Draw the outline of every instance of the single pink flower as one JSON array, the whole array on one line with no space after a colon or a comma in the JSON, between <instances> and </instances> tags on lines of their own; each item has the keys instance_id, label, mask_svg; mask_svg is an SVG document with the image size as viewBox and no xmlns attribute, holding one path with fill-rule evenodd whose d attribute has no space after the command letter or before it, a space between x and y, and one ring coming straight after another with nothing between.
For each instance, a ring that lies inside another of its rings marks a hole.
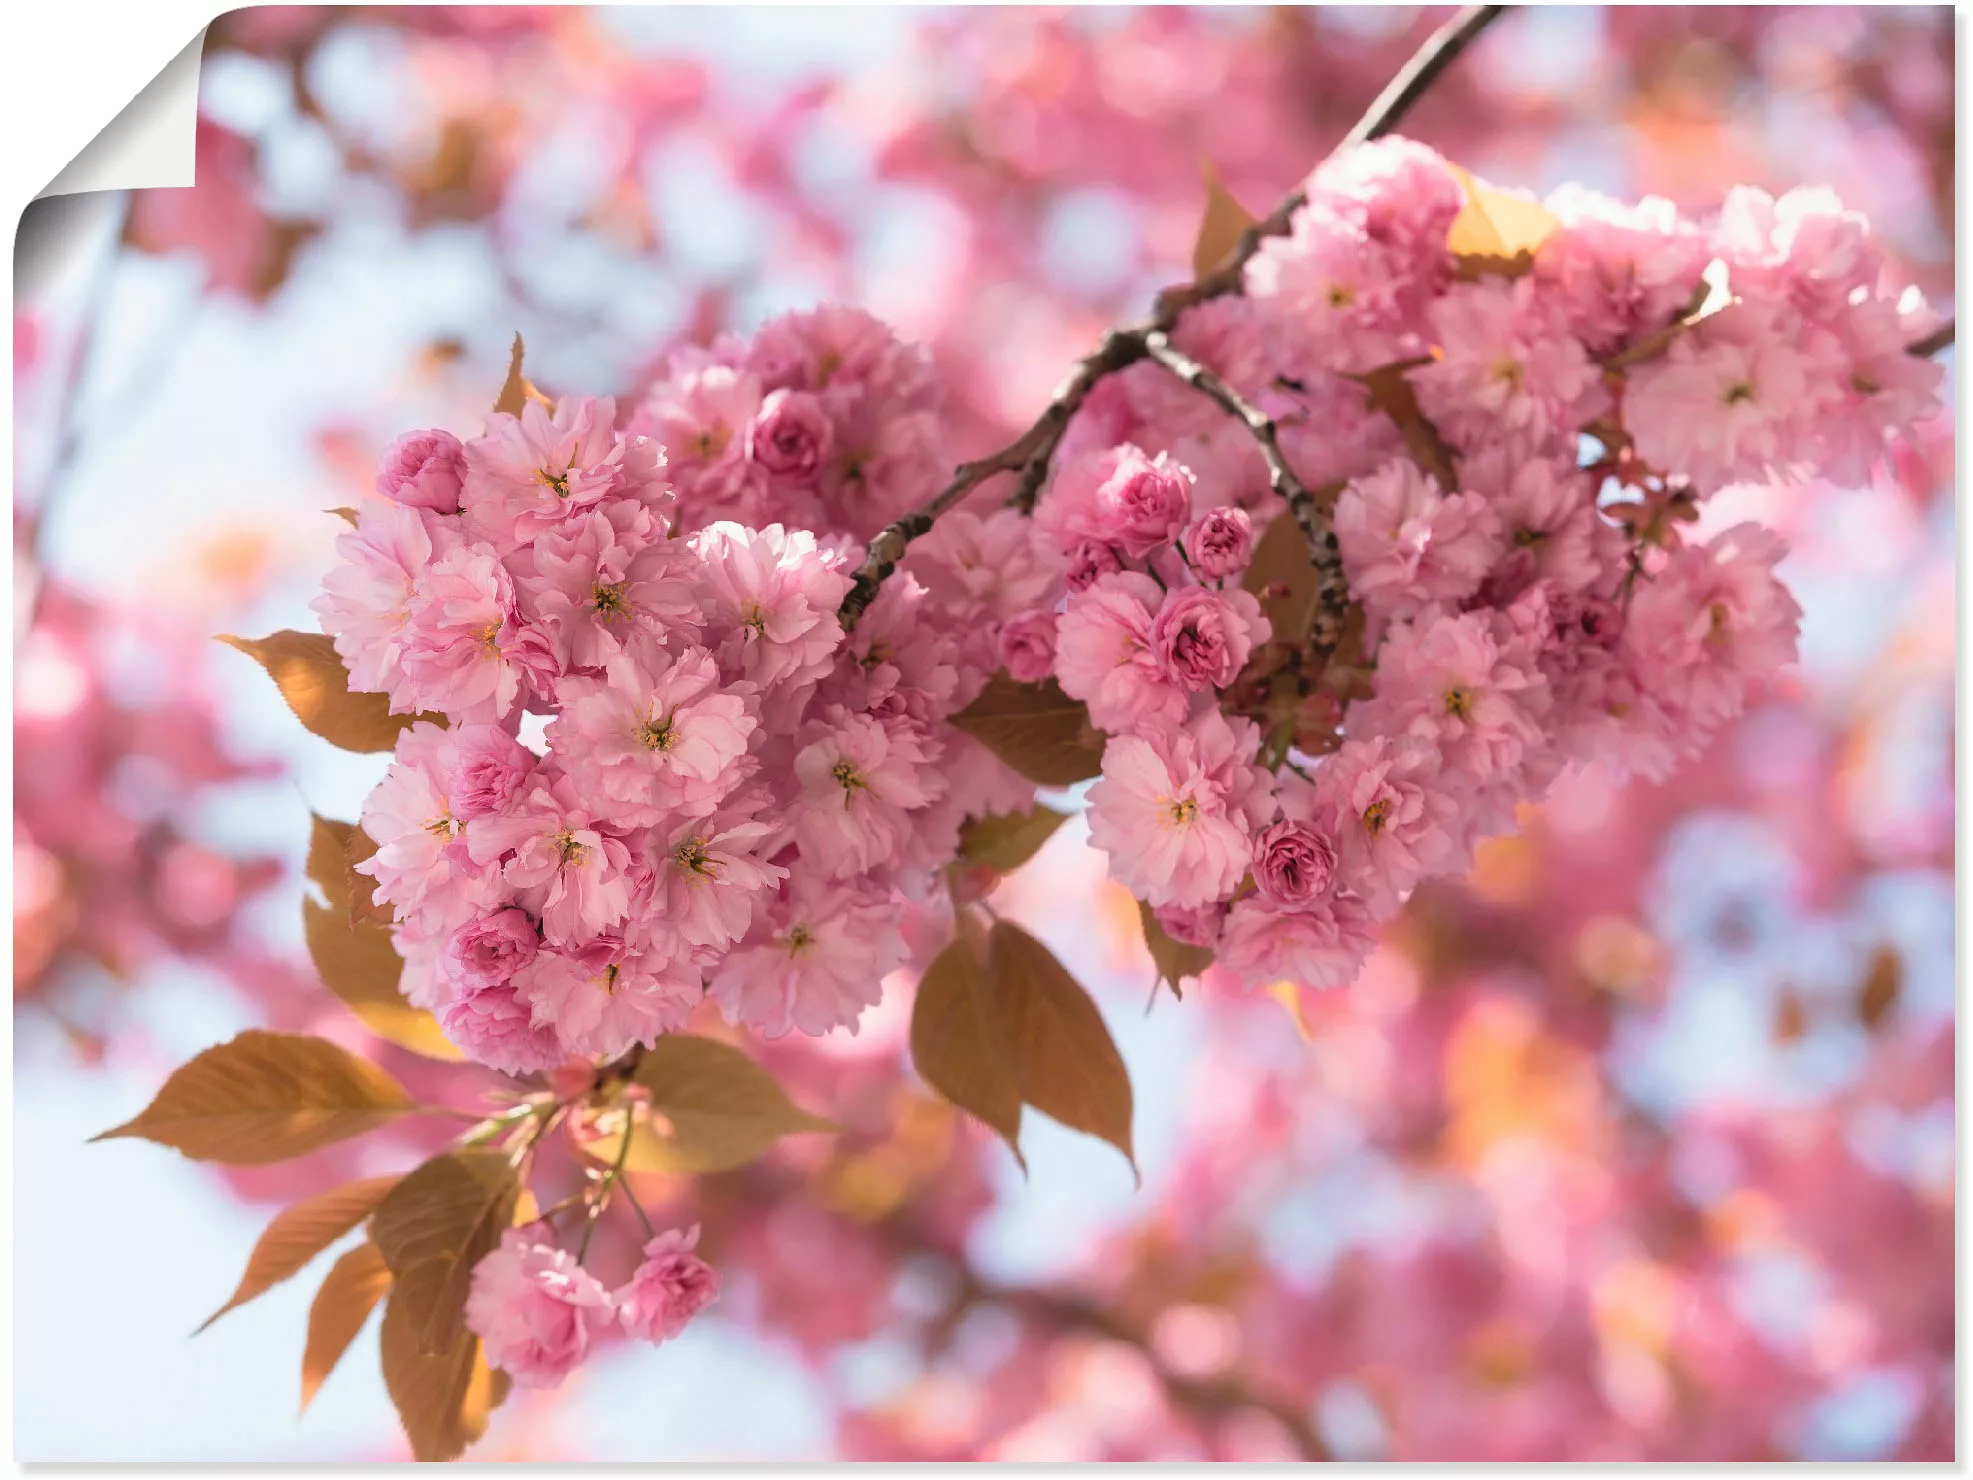
<instances>
[{"instance_id":1,"label":"single pink flower","mask_svg":"<svg viewBox=\"0 0 1973 1480\"><path fill-rule=\"evenodd\" d=\"M753 462L773 477L802 481L816 478L832 447L834 428L819 399L806 392L781 388L764 397L750 431L749 452Z\"/></svg>"},{"instance_id":2,"label":"single pink flower","mask_svg":"<svg viewBox=\"0 0 1973 1480\"><path fill-rule=\"evenodd\" d=\"M1039 683L1050 676L1055 667L1057 616L1053 611L1036 611L1022 614L1008 620L1001 629L997 643L997 655L1000 665L1018 682Z\"/></svg>"},{"instance_id":3,"label":"single pink flower","mask_svg":"<svg viewBox=\"0 0 1973 1480\"><path fill-rule=\"evenodd\" d=\"M654 968L650 961L624 950L621 941L604 936L566 950L545 948L512 982L537 1028L552 1029L566 1054L603 1059L616 1058L638 1043L648 1047L659 1035L682 1029L703 994L698 972Z\"/></svg>"},{"instance_id":4,"label":"single pink flower","mask_svg":"<svg viewBox=\"0 0 1973 1480\"><path fill-rule=\"evenodd\" d=\"M900 913L888 891L857 880L842 884L811 883L796 876L768 918L716 968L709 987L726 1018L771 1038L795 1031L815 1037L845 1026L854 1034L862 1012L881 998L883 977L903 963L907 948L899 929Z\"/></svg>"},{"instance_id":5,"label":"single pink flower","mask_svg":"<svg viewBox=\"0 0 1973 1480\"><path fill-rule=\"evenodd\" d=\"M1149 646L1160 675L1171 685L1190 694L1229 686L1246 663L1253 647L1267 640L1272 630L1255 596L1243 590L1221 592L1198 586L1179 587L1166 594L1152 621Z\"/></svg>"},{"instance_id":6,"label":"single pink flower","mask_svg":"<svg viewBox=\"0 0 1973 1480\"><path fill-rule=\"evenodd\" d=\"M394 503L428 509L440 514L458 513L465 468L464 450L458 439L444 430L432 429L407 433L394 440L387 449L374 481L379 494Z\"/></svg>"},{"instance_id":7,"label":"single pink flower","mask_svg":"<svg viewBox=\"0 0 1973 1480\"><path fill-rule=\"evenodd\" d=\"M631 1335L656 1343L675 1338L696 1315L717 1300L721 1283L718 1273L695 1253L700 1231L696 1224L685 1230L667 1230L651 1239L643 1246L643 1259L632 1278L615 1292L614 1299L623 1325Z\"/></svg>"},{"instance_id":8,"label":"single pink flower","mask_svg":"<svg viewBox=\"0 0 1973 1480\"><path fill-rule=\"evenodd\" d=\"M1254 544L1252 517L1242 508L1225 506L1209 510L1193 521L1182 536L1181 547L1194 572L1203 580L1223 580L1241 575L1250 561Z\"/></svg>"},{"instance_id":9,"label":"single pink flower","mask_svg":"<svg viewBox=\"0 0 1973 1480\"><path fill-rule=\"evenodd\" d=\"M1283 819L1270 825L1255 838L1252 871L1258 891L1272 903L1284 906L1300 906L1328 891L1335 876L1336 854L1334 846L1324 834L1301 822Z\"/></svg>"},{"instance_id":10,"label":"single pink flower","mask_svg":"<svg viewBox=\"0 0 1973 1480\"><path fill-rule=\"evenodd\" d=\"M896 857L910 824L910 814L929 805L944 793L945 783L936 765L938 754L916 722L901 718L887 721L834 708L818 719L817 737L795 756L794 770L803 792L795 827L804 862L832 879L868 874Z\"/></svg>"},{"instance_id":11,"label":"single pink flower","mask_svg":"<svg viewBox=\"0 0 1973 1480\"><path fill-rule=\"evenodd\" d=\"M1206 710L1183 728L1161 724L1141 734L1112 737L1105 749L1101 776L1088 793L1091 844L1109 854L1111 873L1135 895L1152 906L1198 907L1229 897L1249 869L1255 816L1270 787L1267 772L1252 764L1260 735L1249 720L1228 721L1216 710Z\"/></svg>"},{"instance_id":12,"label":"single pink flower","mask_svg":"<svg viewBox=\"0 0 1973 1480\"><path fill-rule=\"evenodd\" d=\"M566 777L552 781L536 780L527 795L507 813L482 817L466 825L465 840L470 857L481 866L497 865L506 884L518 894L521 905L542 922L545 939L556 946L571 946L591 940L620 925L628 912L630 852L621 838L579 801Z\"/></svg>"},{"instance_id":13,"label":"single pink flower","mask_svg":"<svg viewBox=\"0 0 1973 1480\"><path fill-rule=\"evenodd\" d=\"M481 1338L488 1363L524 1387L554 1388L585 1358L593 1341L616 1316L612 1296L568 1252L537 1241L545 1224L503 1232L499 1247L485 1255L473 1268L465 1312L466 1326Z\"/></svg>"},{"instance_id":14,"label":"single pink flower","mask_svg":"<svg viewBox=\"0 0 1973 1480\"><path fill-rule=\"evenodd\" d=\"M1152 644L1153 614L1165 596L1150 576L1124 571L1104 577L1070 597L1056 629L1056 675L1065 693L1086 703L1093 724L1110 733L1127 733L1155 720L1181 721L1190 705L1186 694L1164 673Z\"/></svg>"},{"instance_id":15,"label":"single pink flower","mask_svg":"<svg viewBox=\"0 0 1973 1480\"><path fill-rule=\"evenodd\" d=\"M744 758L758 723L747 688L723 689L719 668L705 648L687 647L676 658L649 643L609 660L606 679L566 678L556 692L564 707L549 731L551 753L596 812L632 826L709 814L745 777Z\"/></svg>"}]
</instances>

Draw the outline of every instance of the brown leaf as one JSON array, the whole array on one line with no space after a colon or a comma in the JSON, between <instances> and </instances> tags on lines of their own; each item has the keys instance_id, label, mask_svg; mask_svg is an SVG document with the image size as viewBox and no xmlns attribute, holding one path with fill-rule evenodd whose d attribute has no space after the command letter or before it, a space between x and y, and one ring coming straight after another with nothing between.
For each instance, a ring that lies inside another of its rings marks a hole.
<instances>
[{"instance_id":1,"label":"brown leaf","mask_svg":"<svg viewBox=\"0 0 1973 1480\"><path fill-rule=\"evenodd\" d=\"M371 1310L390 1288L392 1277L379 1249L367 1239L347 1252L331 1267L311 1306L303 1361L301 1406L304 1411L366 1322Z\"/></svg>"},{"instance_id":2,"label":"brown leaf","mask_svg":"<svg viewBox=\"0 0 1973 1480\"><path fill-rule=\"evenodd\" d=\"M425 1056L447 1061L460 1061L462 1052L448 1040L433 1014L408 1002L399 991L402 964L387 928L371 920L349 923L347 903L336 909L303 899L304 929L310 957L323 982L374 1034Z\"/></svg>"},{"instance_id":3,"label":"brown leaf","mask_svg":"<svg viewBox=\"0 0 1973 1480\"><path fill-rule=\"evenodd\" d=\"M1677 337L1739 301L1730 286L1728 265L1724 259L1715 258L1708 263L1689 303L1671 323L1651 333L1612 356L1604 362L1607 369L1621 370L1656 357Z\"/></svg>"},{"instance_id":4,"label":"brown leaf","mask_svg":"<svg viewBox=\"0 0 1973 1480\"><path fill-rule=\"evenodd\" d=\"M372 1222L372 1236L394 1276L393 1306L402 1306L419 1332L423 1351L433 1355L452 1347L463 1330L463 1314L474 1264L498 1244L501 1234L509 1227L520 1188L515 1169L504 1152L483 1148L464 1148L432 1158L404 1177L378 1207Z\"/></svg>"},{"instance_id":5,"label":"brown leaf","mask_svg":"<svg viewBox=\"0 0 1973 1480\"><path fill-rule=\"evenodd\" d=\"M387 1388L415 1457L425 1462L453 1460L484 1434L489 1415L504 1387L485 1363L478 1338L462 1329L440 1352L426 1352L420 1342L421 1325L414 1309L403 1300L401 1287L394 1285L385 1307L380 1336L382 1368Z\"/></svg>"},{"instance_id":6,"label":"brown leaf","mask_svg":"<svg viewBox=\"0 0 1973 1480\"><path fill-rule=\"evenodd\" d=\"M193 1159L244 1165L276 1163L374 1128L412 1108L412 1099L386 1072L323 1038L251 1029L200 1054L172 1074L151 1104L138 1117L93 1139L138 1137L175 1148Z\"/></svg>"},{"instance_id":7,"label":"brown leaf","mask_svg":"<svg viewBox=\"0 0 1973 1480\"><path fill-rule=\"evenodd\" d=\"M1192 266L1195 278L1204 278L1231 254L1245 230L1255 224L1256 219L1231 194L1210 158L1201 158L1201 168L1206 194L1206 200L1192 254Z\"/></svg>"},{"instance_id":8,"label":"brown leaf","mask_svg":"<svg viewBox=\"0 0 1973 1480\"><path fill-rule=\"evenodd\" d=\"M1064 1125L1106 1141L1122 1152L1136 1171L1132 1141L1133 1098L1127 1070L1094 1002L1046 947L1026 931L1004 920L994 924L989 939L989 976L1000 1003L1024 1101Z\"/></svg>"},{"instance_id":9,"label":"brown leaf","mask_svg":"<svg viewBox=\"0 0 1973 1480\"><path fill-rule=\"evenodd\" d=\"M640 1171L700 1174L729 1170L759 1159L783 1135L840 1130L833 1122L811 1115L793 1104L773 1077L739 1049L715 1039L674 1032L661 1036L641 1058L633 1080L651 1094L648 1111L636 1125L626 1165ZM587 1140L590 1154L613 1160L621 1143L617 1129Z\"/></svg>"},{"instance_id":10,"label":"brown leaf","mask_svg":"<svg viewBox=\"0 0 1973 1480\"><path fill-rule=\"evenodd\" d=\"M1434 475L1444 491L1451 492L1459 488L1451 451L1433 425L1424 415L1406 375L1409 365L1394 362L1356 378L1368 389L1371 408L1389 416L1397 427L1414 459Z\"/></svg>"},{"instance_id":11,"label":"brown leaf","mask_svg":"<svg viewBox=\"0 0 1973 1480\"><path fill-rule=\"evenodd\" d=\"M497 412L519 417L526 400L527 383L522 372L524 345L522 337L517 331L512 342L508 372L493 409Z\"/></svg>"},{"instance_id":12,"label":"brown leaf","mask_svg":"<svg viewBox=\"0 0 1973 1480\"><path fill-rule=\"evenodd\" d=\"M1793 1044L1803 1038L1808 1031L1809 1023L1807 1007L1799 993L1791 988L1784 988L1777 1000L1771 1031L1774 1042L1783 1045Z\"/></svg>"},{"instance_id":13,"label":"brown leaf","mask_svg":"<svg viewBox=\"0 0 1973 1480\"><path fill-rule=\"evenodd\" d=\"M373 856L378 845L357 825L311 814L311 838L305 866L306 877L320 888L327 904L353 922L370 919L388 926L395 918L390 906L374 903L375 881L367 875L356 872L355 865Z\"/></svg>"},{"instance_id":14,"label":"brown leaf","mask_svg":"<svg viewBox=\"0 0 1973 1480\"><path fill-rule=\"evenodd\" d=\"M1213 961L1213 952L1205 948L1183 944L1170 937L1157 920L1151 907L1139 900L1138 905L1144 941L1158 973L1158 979L1169 984L1175 995L1183 997L1180 987L1181 980L1197 978Z\"/></svg>"},{"instance_id":15,"label":"brown leaf","mask_svg":"<svg viewBox=\"0 0 1973 1480\"><path fill-rule=\"evenodd\" d=\"M527 401L532 400L551 410L553 402L522 375L524 348L521 334L516 332L510 352L510 364L506 379L494 407L494 411L519 417Z\"/></svg>"},{"instance_id":16,"label":"brown leaf","mask_svg":"<svg viewBox=\"0 0 1973 1480\"><path fill-rule=\"evenodd\" d=\"M397 1182L397 1176L385 1176L352 1182L299 1202L277 1215L257 1242L239 1284L227 1302L198 1328L201 1332L223 1315L296 1274L321 1252L364 1220Z\"/></svg>"},{"instance_id":17,"label":"brown leaf","mask_svg":"<svg viewBox=\"0 0 1973 1480\"><path fill-rule=\"evenodd\" d=\"M1874 1031L1881 1027L1899 999L1903 982L1903 961L1895 947L1880 945L1872 953L1857 999L1857 1014L1864 1027Z\"/></svg>"},{"instance_id":18,"label":"brown leaf","mask_svg":"<svg viewBox=\"0 0 1973 1480\"><path fill-rule=\"evenodd\" d=\"M1020 1082L1006 1025L980 951L985 943L969 940L965 930L934 959L919 981L910 1030L911 1056L920 1076L949 1102L974 1116L1006 1140L1025 1171L1018 1140L1022 1109Z\"/></svg>"},{"instance_id":19,"label":"brown leaf","mask_svg":"<svg viewBox=\"0 0 1973 1480\"><path fill-rule=\"evenodd\" d=\"M1018 683L1001 671L990 680L981 695L949 721L987 746L999 759L1030 780L1040 785L1062 787L1093 777L1100 773L1104 739L1090 724L1084 704L1067 697L1052 678L1038 684Z\"/></svg>"},{"instance_id":20,"label":"brown leaf","mask_svg":"<svg viewBox=\"0 0 1973 1480\"><path fill-rule=\"evenodd\" d=\"M961 828L959 857L963 862L987 865L1003 873L1015 871L1031 859L1070 815L1038 803L1032 810L1020 813L998 814L968 820Z\"/></svg>"},{"instance_id":21,"label":"brown leaf","mask_svg":"<svg viewBox=\"0 0 1973 1480\"><path fill-rule=\"evenodd\" d=\"M348 674L327 635L282 630L257 640L222 634L216 639L256 659L273 679L292 711L307 729L343 749L363 753L391 752L401 731L422 719L443 726L448 722L442 714L392 715L387 696L348 689Z\"/></svg>"},{"instance_id":22,"label":"brown leaf","mask_svg":"<svg viewBox=\"0 0 1973 1480\"><path fill-rule=\"evenodd\" d=\"M355 508L346 506L340 506L323 511L337 516L353 527L357 526L359 522L358 512Z\"/></svg>"},{"instance_id":23,"label":"brown leaf","mask_svg":"<svg viewBox=\"0 0 1973 1480\"><path fill-rule=\"evenodd\" d=\"M1259 598L1275 639L1295 645L1310 631L1317 598L1317 580L1306 536L1291 513L1282 511L1263 529L1242 582L1245 589ZM1286 594L1262 595L1271 588Z\"/></svg>"},{"instance_id":24,"label":"brown leaf","mask_svg":"<svg viewBox=\"0 0 1973 1480\"><path fill-rule=\"evenodd\" d=\"M1451 225L1447 247L1458 260L1462 277L1488 272L1516 278L1531 269L1536 252L1562 223L1534 196L1490 186L1456 165L1449 165L1466 195L1463 206Z\"/></svg>"}]
</instances>

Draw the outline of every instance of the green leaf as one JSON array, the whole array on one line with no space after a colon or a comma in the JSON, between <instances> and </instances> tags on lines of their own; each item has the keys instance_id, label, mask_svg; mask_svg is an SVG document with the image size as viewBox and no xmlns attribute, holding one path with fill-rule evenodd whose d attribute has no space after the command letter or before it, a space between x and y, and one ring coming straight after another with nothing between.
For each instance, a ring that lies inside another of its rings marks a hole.
<instances>
[{"instance_id":1,"label":"green leaf","mask_svg":"<svg viewBox=\"0 0 1973 1480\"><path fill-rule=\"evenodd\" d=\"M1003 673L997 673L974 701L949 721L987 746L999 759L1038 785L1060 787L1099 775L1105 737L1091 726L1084 704L1067 697L1052 678L1038 684L1018 683Z\"/></svg>"},{"instance_id":2,"label":"green leaf","mask_svg":"<svg viewBox=\"0 0 1973 1480\"><path fill-rule=\"evenodd\" d=\"M959 857L963 862L987 865L1003 873L1013 872L1029 861L1071 814L1038 804L1032 810L1020 813L998 814L968 820L961 828Z\"/></svg>"},{"instance_id":3,"label":"green leaf","mask_svg":"<svg viewBox=\"0 0 1973 1480\"><path fill-rule=\"evenodd\" d=\"M193 1159L240 1165L276 1163L377 1127L412 1108L412 1098L382 1069L318 1037L251 1030L201 1053L172 1074L151 1104L136 1118L93 1139L137 1137L175 1148Z\"/></svg>"}]
</instances>

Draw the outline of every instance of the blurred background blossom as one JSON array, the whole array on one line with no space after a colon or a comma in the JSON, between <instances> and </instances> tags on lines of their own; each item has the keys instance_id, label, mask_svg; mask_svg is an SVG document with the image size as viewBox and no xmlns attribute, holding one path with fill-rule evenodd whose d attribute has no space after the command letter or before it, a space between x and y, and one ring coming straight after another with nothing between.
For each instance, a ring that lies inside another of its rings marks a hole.
<instances>
[{"instance_id":1,"label":"blurred background blossom","mask_svg":"<svg viewBox=\"0 0 1973 1480\"><path fill-rule=\"evenodd\" d=\"M730 1293L674 1345L614 1351L558 1393L514 1396L474 1458L1948 1459L1954 1436L1953 424L1943 417L1862 486L1753 486L1713 499L1708 521L1760 517L1792 542L1784 572L1805 608L1802 666L1692 768L1656 788L1574 777L1458 885L1421 889L1356 986L1305 1005L1152 992L1132 905L1071 822L996 898L1095 988L1139 1087L1140 1190L1111 1151L1040 1124L1027 1137L1032 1176L917 1086L904 1063L908 976L857 1036L771 1045L773 1068L850 1129L838 1146L798 1140L749 1173L638 1189L679 1221L699 1217ZM831 298L864 304L931 348L967 454L1023 426L1070 360L1186 270L1209 161L1245 205L1262 212L1335 143L1444 10L624 9L343 7L249 8L215 21L205 40L195 187L85 203L66 251L16 304L15 1074L20 1459L353 1459L403 1455L373 1359L360 1347L301 1421L293 1413L307 1280L283 1287L191 1343L274 1207L342 1177L409 1164L417 1133L277 1168L219 1173L130 1145L78 1146L140 1106L173 1063L250 1024L329 1033L440 1095L450 1073L367 1038L308 969L295 906L308 809L348 818L381 767L300 733L262 677L209 634L313 626L306 606L383 444L405 425L477 426L520 330L531 376L551 391L634 393L670 350ZM1529 9L1493 27L1411 115L1406 130L1491 179L1545 191L1567 181L1706 210L1730 184L1827 183L1864 212L1943 313L1953 287L1954 32L1945 7Z\"/></svg>"}]
</instances>

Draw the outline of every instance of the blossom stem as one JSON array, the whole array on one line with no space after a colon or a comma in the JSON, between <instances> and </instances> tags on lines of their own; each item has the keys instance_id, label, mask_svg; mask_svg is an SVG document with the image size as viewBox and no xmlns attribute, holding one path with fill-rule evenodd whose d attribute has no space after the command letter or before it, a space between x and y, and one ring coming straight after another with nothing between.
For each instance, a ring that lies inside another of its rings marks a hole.
<instances>
[{"instance_id":1,"label":"blossom stem","mask_svg":"<svg viewBox=\"0 0 1973 1480\"><path fill-rule=\"evenodd\" d=\"M635 1130L631 1107L624 1105L625 1121L620 1145L614 1162L597 1185L577 1252L577 1261L580 1265L584 1260L602 1213L609 1201L612 1189L622 1176Z\"/></svg>"},{"instance_id":2,"label":"blossom stem","mask_svg":"<svg viewBox=\"0 0 1973 1480\"><path fill-rule=\"evenodd\" d=\"M1309 637L1316 650L1327 655L1340 641L1349 595L1337 541L1326 512L1292 469L1279 444L1276 422L1204 365L1171 344L1162 329L1145 336L1145 352L1151 360L1212 401L1244 425L1258 446L1268 468L1271 489L1284 501L1305 534L1316 575L1316 607Z\"/></svg>"},{"instance_id":3,"label":"blossom stem","mask_svg":"<svg viewBox=\"0 0 1973 1480\"><path fill-rule=\"evenodd\" d=\"M1907 353L1920 358L1929 358L1955 343L1955 320L1949 319L1930 334L1907 345Z\"/></svg>"},{"instance_id":4,"label":"blossom stem","mask_svg":"<svg viewBox=\"0 0 1973 1480\"><path fill-rule=\"evenodd\" d=\"M1245 266L1266 238L1288 234L1294 214L1306 203L1306 190L1298 186L1267 217L1246 228L1225 260L1210 273L1160 295L1153 315L1135 325L1110 331L1094 351L1077 363L1027 430L993 454L959 466L951 480L925 504L885 528L871 541L863 564L838 612L843 630L850 630L898 564L910 542L928 532L941 515L960 503L987 479L1001 473L1019 474L1009 505L1031 513L1055 451L1080 405L1103 378L1149 356L1149 336L1169 334L1188 307L1242 290ZM1345 137L1342 148L1374 140L1392 131L1431 85L1508 5L1467 6L1426 40Z\"/></svg>"}]
</instances>

